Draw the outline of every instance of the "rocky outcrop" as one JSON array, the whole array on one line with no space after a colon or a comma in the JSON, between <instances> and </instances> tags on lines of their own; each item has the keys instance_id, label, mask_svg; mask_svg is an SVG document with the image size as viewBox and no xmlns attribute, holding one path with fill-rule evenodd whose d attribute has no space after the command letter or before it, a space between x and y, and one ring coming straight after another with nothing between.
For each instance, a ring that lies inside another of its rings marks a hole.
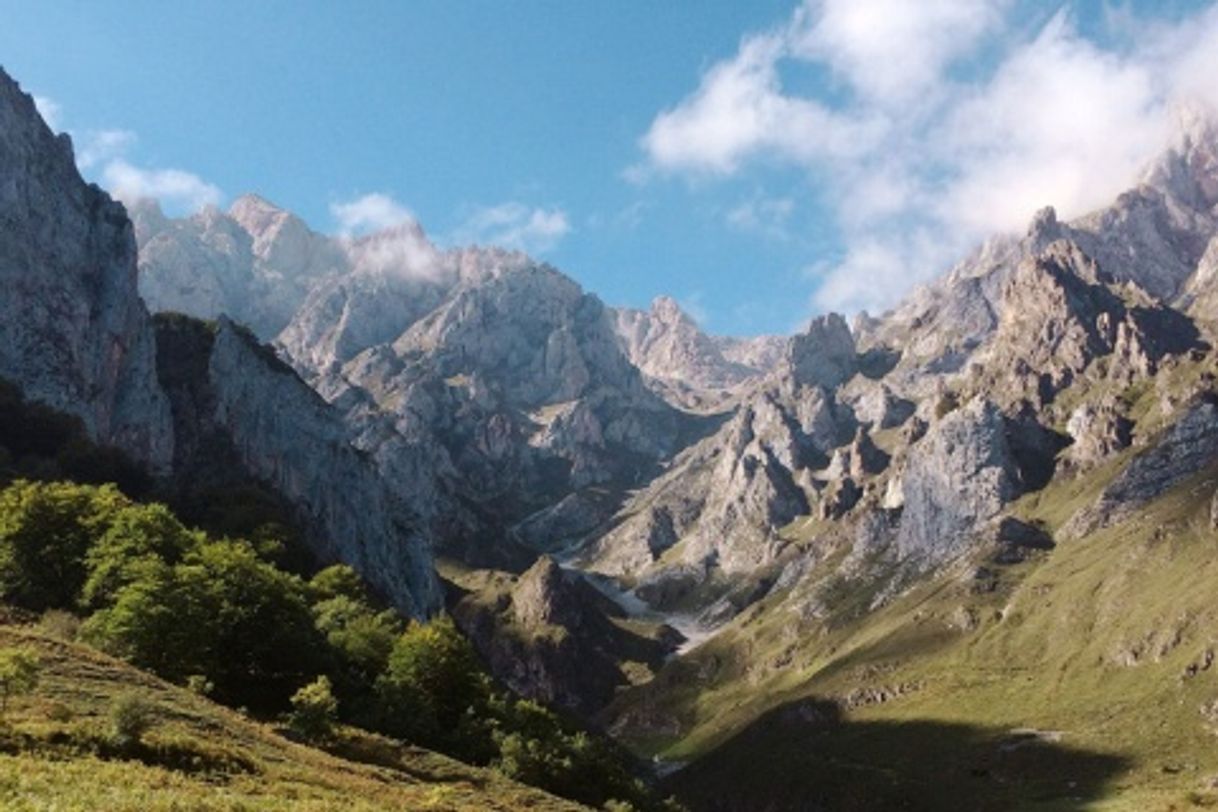
<instances>
[{"instance_id":1,"label":"rocky outcrop","mask_svg":"<svg viewBox=\"0 0 1218 812\"><path fill-rule=\"evenodd\" d=\"M793 337L779 366L779 375L796 386L834 389L852 377L858 369L858 359L854 340L844 319L838 314L832 313L813 320L806 331Z\"/></svg>"},{"instance_id":2,"label":"rocky outcrop","mask_svg":"<svg viewBox=\"0 0 1218 812\"><path fill-rule=\"evenodd\" d=\"M1114 397L1107 397L1096 403L1083 403L1070 414L1066 427L1072 442L1069 452L1070 459L1078 466L1085 467L1098 463L1130 445L1132 441L1133 422L1126 416L1124 406Z\"/></svg>"},{"instance_id":3,"label":"rocky outcrop","mask_svg":"<svg viewBox=\"0 0 1218 812\"><path fill-rule=\"evenodd\" d=\"M168 404L156 381L153 337L149 317L137 293L136 244L124 208L95 186L85 184L77 171L68 135L55 136L38 115L32 99L0 70L0 289L0 376L20 386L26 397L79 417L94 440L119 447L154 469L165 470L172 453L172 430Z\"/></svg>"},{"instance_id":4,"label":"rocky outcrop","mask_svg":"<svg viewBox=\"0 0 1218 812\"><path fill-rule=\"evenodd\" d=\"M904 506L896 542L897 556L928 566L945 562L970 549L974 532L981 524L997 515L1003 506L1018 494L1019 477L1002 414L992 402L976 399L945 417L931 428L919 444L917 454L912 455L903 477Z\"/></svg>"},{"instance_id":5,"label":"rocky outcrop","mask_svg":"<svg viewBox=\"0 0 1218 812\"><path fill-rule=\"evenodd\" d=\"M624 352L630 360L645 376L657 393L679 406L696 410L710 410L723 407L743 384L764 374L777 360L777 351L786 340L764 336L749 340L712 337L704 333L673 299L663 296L655 299L648 311L620 308L613 310L614 327Z\"/></svg>"},{"instance_id":6,"label":"rocky outcrop","mask_svg":"<svg viewBox=\"0 0 1218 812\"><path fill-rule=\"evenodd\" d=\"M293 506L306 530L306 540L320 561L342 561L356 568L374 588L408 616L425 617L440 607L441 593L433 570L429 530L405 502L388 491L373 462L351 445L342 418L248 331L223 318L211 325L181 317L162 319L158 333L160 376L170 394L180 437L173 467L183 476L196 476L217 453L225 453L257 479L267 483Z\"/></svg>"},{"instance_id":7,"label":"rocky outcrop","mask_svg":"<svg viewBox=\"0 0 1218 812\"><path fill-rule=\"evenodd\" d=\"M1119 291L1112 286L1112 279L1073 242L1056 240L1040 253L1021 262L1004 285L1001 316L996 332L972 362L981 372L974 385L1011 404L1026 400L1045 405L1083 374L1098 357L1109 359L1103 375L1128 384L1134 377L1153 375L1160 361L1167 355L1179 354L1199 345L1199 332L1190 320L1178 312L1141 297L1136 289Z\"/></svg>"},{"instance_id":8,"label":"rocky outcrop","mask_svg":"<svg viewBox=\"0 0 1218 812\"><path fill-rule=\"evenodd\" d=\"M776 532L798 516L810 514L818 486L811 473L828 465L831 451L850 443L858 428L850 409L837 401L832 391L858 371L854 343L845 321L836 314L815 319L807 331L791 342L774 372L716 433L678 456L665 473L629 500L608 530L594 542L587 554L591 567L609 574L643 575L652 580L675 577L684 583L705 581L717 572L739 576L772 562L783 546ZM857 484L836 486L832 510L844 512L858 500ZM871 469L880 465L883 457L865 438L860 440L858 466ZM652 589L651 594L669 591Z\"/></svg>"},{"instance_id":9,"label":"rocky outcrop","mask_svg":"<svg viewBox=\"0 0 1218 812\"><path fill-rule=\"evenodd\" d=\"M638 635L613 622L622 612L575 573L563 571L550 557L544 556L517 578L496 573L457 600L452 610L455 618L499 678L520 695L558 706L589 719L612 700L618 688L629 685L640 669L657 668L674 648L679 638L673 630L661 628L650 638Z\"/></svg>"},{"instance_id":10,"label":"rocky outcrop","mask_svg":"<svg viewBox=\"0 0 1218 812\"><path fill-rule=\"evenodd\" d=\"M1178 420L1162 432L1150 448L1139 454L1104 489L1096 502L1080 511L1068 523L1065 531L1068 536L1078 537L1131 516L1149 502L1189 477L1218 462L1218 400L1209 392L1195 397Z\"/></svg>"}]
</instances>

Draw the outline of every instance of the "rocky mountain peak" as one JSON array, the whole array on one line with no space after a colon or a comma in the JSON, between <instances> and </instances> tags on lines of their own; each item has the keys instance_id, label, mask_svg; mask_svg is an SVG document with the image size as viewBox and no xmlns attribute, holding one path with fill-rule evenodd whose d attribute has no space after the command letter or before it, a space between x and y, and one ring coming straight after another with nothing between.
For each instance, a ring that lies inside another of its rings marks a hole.
<instances>
[{"instance_id":1,"label":"rocky mountain peak","mask_svg":"<svg viewBox=\"0 0 1218 812\"><path fill-rule=\"evenodd\" d=\"M1218 202L1218 113L1198 100L1184 103L1177 107L1174 133L1169 148L1147 168L1143 176L1142 183L1162 190L1169 196L1201 211L1211 210Z\"/></svg>"},{"instance_id":2,"label":"rocky mountain peak","mask_svg":"<svg viewBox=\"0 0 1218 812\"><path fill-rule=\"evenodd\" d=\"M696 325L694 319L685 312L673 297L662 295L654 298L650 306L650 315L661 323L669 325L685 324Z\"/></svg>"},{"instance_id":3,"label":"rocky mountain peak","mask_svg":"<svg viewBox=\"0 0 1218 812\"><path fill-rule=\"evenodd\" d=\"M858 364L855 342L846 321L840 314L830 313L813 319L806 331L793 337L788 346L783 363L785 373L798 385L834 388L844 382L856 372Z\"/></svg>"}]
</instances>

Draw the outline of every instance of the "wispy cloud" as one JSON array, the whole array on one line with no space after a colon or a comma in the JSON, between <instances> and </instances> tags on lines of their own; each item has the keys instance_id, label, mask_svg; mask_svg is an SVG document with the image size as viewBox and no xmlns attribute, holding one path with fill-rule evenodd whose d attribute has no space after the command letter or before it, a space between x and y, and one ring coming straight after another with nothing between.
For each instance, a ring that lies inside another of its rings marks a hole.
<instances>
[{"instance_id":1,"label":"wispy cloud","mask_svg":"<svg viewBox=\"0 0 1218 812\"><path fill-rule=\"evenodd\" d=\"M789 197L768 197L758 194L741 202L727 212L726 220L729 225L738 230L757 233L773 239L785 240L790 238L787 225L795 206L794 200Z\"/></svg>"},{"instance_id":2,"label":"wispy cloud","mask_svg":"<svg viewBox=\"0 0 1218 812\"><path fill-rule=\"evenodd\" d=\"M152 169L136 166L120 158L107 162L101 173L103 185L120 200L130 203L143 199L154 199L170 210L179 209L192 212L209 205L219 205L224 197L219 188L190 172L177 169Z\"/></svg>"},{"instance_id":3,"label":"wispy cloud","mask_svg":"<svg viewBox=\"0 0 1218 812\"><path fill-rule=\"evenodd\" d=\"M140 165L130 157L139 144L136 132L124 129L97 129L71 132L76 148L76 162L81 172L94 178L115 197L129 204L142 199L155 199L171 214L189 214L206 206L222 204L225 196L218 187L192 172L178 168L159 168Z\"/></svg>"},{"instance_id":4,"label":"wispy cloud","mask_svg":"<svg viewBox=\"0 0 1218 812\"><path fill-rule=\"evenodd\" d=\"M659 113L639 142L646 161L630 171L637 181L661 175L740 176L759 165L801 167L834 211L845 251L837 263L810 263L816 286L815 308L882 308L918 282L940 272L978 240L993 232L1021 229L1038 207L1052 203L1067 217L1103 204L1134 181L1140 167L1168 142L1173 108L1184 99L1218 107L1218 4L1178 23L1142 20L1135 38L1114 30L1106 47L1083 35L1067 11L1031 22L1011 0L921 0L806 0L782 26L745 37L735 55L707 68L696 88L676 105ZM784 88L783 71L801 67L823 71L828 80L810 93ZM745 205L730 212L728 221L739 227L764 222L760 212ZM1128 29L1134 25L1127 13L1110 16L1109 25Z\"/></svg>"},{"instance_id":5,"label":"wispy cloud","mask_svg":"<svg viewBox=\"0 0 1218 812\"><path fill-rule=\"evenodd\" d=\"M383 230L407 223L418 223L412 211L389 195L382 193L370 193L351 200L331 204L330 211L339 227L340 233L347 235L360 234Z\"/></svg>"},{"instance_id":6,"label":"wispy cloud","mask_svg":"<svg viewBox=\"0 0 1218 812\"><path fill-rule=\"evenodd\" d=\"M87 170L124 156L136 143L138 139L135 133L129 130L117 129L85 131L77 137L76 162L80 169Z\"/></svg>"},{"instance_id":7,"label":"wispy cloud","mask_svg":"<svg viewBox=\"0 0 1218 812\"><path fill-rule=\"evenodd\" d=\"M34 95L33 100L38 112L51 130L58 132L62 130L62 109L61 105L51 98L46 96L38 95Z\"/></svg>"},{"instance_id":8,"label":"wispy cloud","mask_svg":"<svg viewBox=\"0 0 1218 812\"><path fill-rule=\"evenodd\" d=\"M450 241L460 244L476 243L514 249L530 253L543 253L551 249L572 230L567 214L560 208L534 208L519 202L507 202L494 206L477 208L451 235Z\"/></svg>"}]
</instances>

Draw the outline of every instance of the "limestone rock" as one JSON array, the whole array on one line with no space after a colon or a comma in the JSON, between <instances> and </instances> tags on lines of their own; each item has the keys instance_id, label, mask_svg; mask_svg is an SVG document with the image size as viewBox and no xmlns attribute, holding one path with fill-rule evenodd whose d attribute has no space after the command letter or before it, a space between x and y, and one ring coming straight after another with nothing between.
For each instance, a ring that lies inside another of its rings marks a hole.
<instances>
[{"instance_id":1,"label":"limestone rock","mask_svg":"<svg viewBox=\"0 0 1218 812\"><path fill-rule=\"evenodd\" d=\"M322 400L267 346L260 345L252 334L223 317L213 328L198 322L165 320L158 336L161 376L172 396L173 410L181 439L174 462L180 472L190 472L194 458L210 452L206 445L224 444L231 447L237 459L252 475L269 484L298 510L314 552L323 561L340 561L355 567L374 588L410 617L426 617L441 607L441 595L433 567L429 529L407 504L388 490L372 461L353 447L340 415Z\"/></svg>"},{"instance_id":2,"label":"limestone rock","mask_svg":"<svg viewBox=\"0 0 1218 812\"><path fill-rule=\"evenodd\" d=\"M94 440L119 447L153 468L165 471L173 451L172 427L168 403L156 380L154 340L150 320L137 291L136 244L123 206L79 177L68 135L55 136L39 116L31 98L0 70L0 289L0 376L18 385L27 397L79 417Z\"/></svg>"},{"instance_id":3,"label":"limestone rock","mask_svg":"<svg viewBox=\"0 0 1218 812\"><path fill-rule=\"evenodd\" d=\"M1066 428L1073 442L1069 451L1070 459L1082 467L1092 465L1129 446L1131 442L1133 425L1116 399L1109 396L1097 403L1082 403L1071 413Z\"/></svg>"},{"instance_id":4,"label":"limestone rock","mask_svg":"<svg viewBox=\"0 0 1218 812\"><path fill-rule=\"evenodd\" d=\"M1018 473L1006 435L1005 420L993 403L976 399L946 417L931 428L910 460L903 478L904 506L895 548L901 558L914 559L926 565L948 561L969 548L971 535L980 524L994 517L1018 493Z\"/></svg>"},{"instance_id":5,"label":"limestone rock","mask_svg":"<svg viewBox=\"0 0 1218 812\"><path fill-rule=\"evenodd\" d=\"M1150 448L1136 456L1104 489L1094 504L1080 511L1068 522L1065 532L1069 537L1077 537L1129 517L1150 501L1180 482L1211 464L1218 455L1218 406L1212 394L1203 393L1195 397L1179 419L1161 433Z\"/></svg>"},{"instance_id":6,"label":"limestone rock","mask_svg":"<svg viewBox=\"0 0 1218 812\"><path fill-rule=\"evenodd\" d=\"M626 355L660 394L677 405L703 410L722 406L744 384L763 375L777 361L775 348L786 344L784 339L764 336L748 340L718 338L706 335L672 298L663 296L655 299L648 311L619 308L612 311L615 331Z\"/></svg>"}]
</instances>

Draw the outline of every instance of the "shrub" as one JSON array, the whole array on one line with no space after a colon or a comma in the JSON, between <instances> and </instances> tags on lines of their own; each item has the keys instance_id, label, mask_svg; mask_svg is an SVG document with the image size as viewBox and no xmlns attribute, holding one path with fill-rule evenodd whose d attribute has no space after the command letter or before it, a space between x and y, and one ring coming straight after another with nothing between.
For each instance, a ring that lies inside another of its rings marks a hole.
<instances>
[{"instance_id":1,"label":"shrub","mask_svg":"<svg viewBox=\"0 0 1218 812\"><path fill-rule=\"evenodd\" d=\"M0 713L6 713L10 697L31 693L37 684L41 668L37 655L31 649L19 647L0 649Z\"/></svg>"},{"instance_id":2,"label":"shrub","mask_svg":"<svg viewBox=\"0 0 1218 812\"><path fill-rule=\"evenodd\" d=\"M289 726L303 737L310 740L321 740L329 737L337 720L338 703L332 692L332 686L329 678L323 675L298 690L291 698L292 711L289 717Z\"/></svg>"},{"instance_id":3,"label":"shrub","mask_svg":"<svg viewBox=\"0 0 1218 812\"><path fill-rule=\"evenodd\" d=\"M215 688L214 683L208 679L205 675L199 674L191 674L186 679L185 686L193 693L200 696L210 696Z\"/></svg>"},{"instance_id":4,"label":"shrub","mask_svg":"<svg viewBox=\"0 0 1218 812\"><path fill-rule=\"evenodd\" d=\"M143 737L155 722L155 710L153 704L139 693L124 693L115 698L110 709L109 716L111 736L120 747L132 747L140 743Z\"/></svg>"},{"instance_id":5,"label":"shrub","mask_svg":"<svg viewBox=\"0 0 1218 812\"><path fill-rule=\"evenodd\" d=\"M43 614L38 624L38 629L44 634L65 641L72 641L77 638L81 625L81 619L73 613L64 610L52 609Z\"/></svg>"}]
</instances>

